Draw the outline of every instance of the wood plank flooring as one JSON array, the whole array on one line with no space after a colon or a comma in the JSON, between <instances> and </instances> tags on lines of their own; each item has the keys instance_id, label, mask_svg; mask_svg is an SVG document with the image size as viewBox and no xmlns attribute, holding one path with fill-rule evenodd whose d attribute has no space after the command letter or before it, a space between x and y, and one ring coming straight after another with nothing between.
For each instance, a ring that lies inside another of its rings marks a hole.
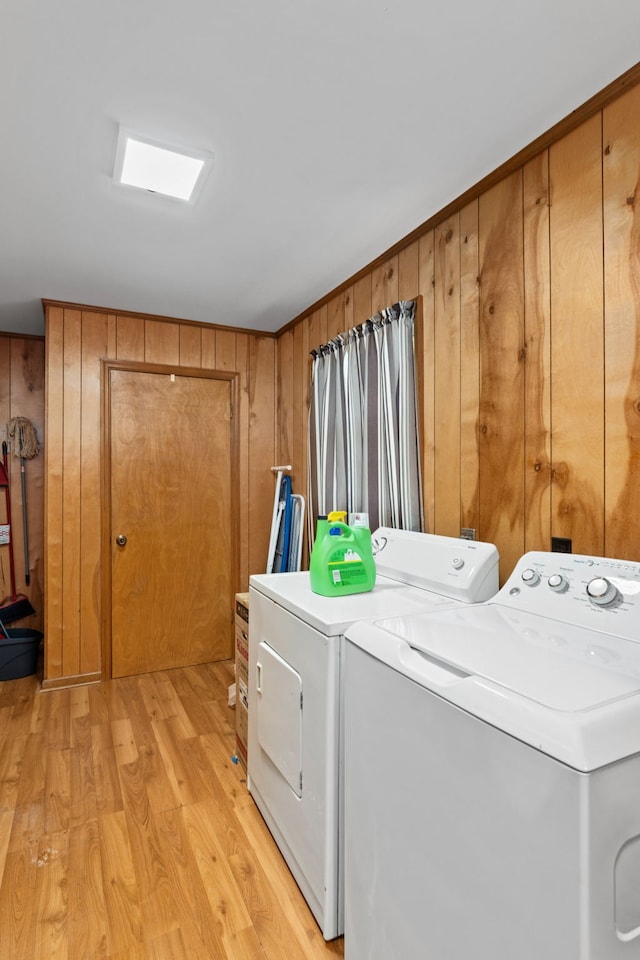
<instances>
[{"instance_id":1,"label":"wood plank flooring","mask_svg":"<svg viewBox=\"0 0 640 960\"><path fill-rule=\"evenodd\" d=\"M246 788L245 772L230 759L235 754L234 713L227 705L227 689L233 678L230 661L116 680L71 689L42 692L36 676L0 683L0 959L5 960L258 960L312 960L343 955L343 940L326 943Z\"/></svg>"}]
</instances>

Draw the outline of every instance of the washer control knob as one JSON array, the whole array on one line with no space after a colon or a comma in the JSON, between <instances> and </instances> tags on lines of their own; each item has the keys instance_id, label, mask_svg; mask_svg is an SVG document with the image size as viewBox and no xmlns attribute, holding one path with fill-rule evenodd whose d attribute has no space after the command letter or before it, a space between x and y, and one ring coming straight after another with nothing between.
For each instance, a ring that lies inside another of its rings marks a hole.
<instances>
[{"instance_id":1,"label":"washer control knob","mask_svg":"<svg viewBox=\"0 0 640 960\"><path fill-rule=\"evenodd\" d=\"M569 582L566 577L560 574L554 574L549 577L548 584L551 590L557 593L563 593L569 588Z\"/></svg>"},{"instance_id":2,"label":"washer control knob","mask_svg":"<svg viewBox=\"0 0 640 960\"><path fill-rule=\"evenodd\" d=\"M454 569L459 570L464 567L464 559L460 557L455 557L452 561L452 565Z\"/></svg>"},{"instance_id":3,"label":"washer control knob","mask_svg":"<svg viewBox=\"0 0 640 960\"><path fill-rule=\"evenodd\" d=\"M538 573L534 570L530 568L526 568L521 574L521 578L524 583L529 586L533 586L537 585L540 581L540 577Z\"/></svg>"},{"instance_id":4,"label":"washer control knob","mask_svg":"<svg viewBox=\"0 0 640 960\"><path fill-rule=\"evenodd\" d=\"M607 606L614 602L618 596L617 588L610 581L603 577L596 577L589 581L586 588L587 595L592 602L600 606Z\"/></svg>"}]
</instances>

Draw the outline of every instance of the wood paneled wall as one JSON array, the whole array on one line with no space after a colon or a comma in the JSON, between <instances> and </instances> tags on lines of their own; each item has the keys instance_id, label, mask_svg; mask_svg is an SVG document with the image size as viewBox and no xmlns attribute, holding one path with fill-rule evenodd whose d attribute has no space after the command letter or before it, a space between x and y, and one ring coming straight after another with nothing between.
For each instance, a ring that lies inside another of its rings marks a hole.
<instances>
[{"instance_id":1,"label":"wood paneled wall","mask_svg":"<svg viewBox=\"0 0 640 960\"><path fill-rule=\"evenodd\" d=\"M574 552L640 560L640 86L635 86L437 223L313 310L284 329L278 341L278 460L292 463L297 487L304 487L306 472L306 416L310 370L309 350L399 299L422 297L421 399L424 422L423 468L426 530L458 537L461 527L475 527L478 537L498 544L503 581L525 549L550 550L552 536L571 538Z\"/></svg>"},{"instance_id":2,"label":"wood paneled wall","mask_svg":"<svg viewBox=\"0 0 640 960\"><path fill-rule=\"evenodd\" d=\"M46 626L45 687L98 678L101 673L101 359L150 362L186 367L238 372L240 467L238 478L240 513L238 517L241 578L236 590L247 591L249 574L265 570L273 499L273 476L270 471L275 456L275 341L272 336L251 334L223 328L46 302L47 434L45 535L46 549Z\"/></svg>"},{"instance_id":3,"label":"wood paneled wall","mask_svg":"<svg viewBox=\"0 0 640 960\"><path fill-rule=\"evenodd\" d=\"M25 585L24 542L22 520L22 488L20 474L20 461L9 451L10 492L16 585L18 593L27 596L36 612L34 616L18 622L14 626L43 630L44 553L43 542L43 490L44 460L43 443L45 374L44 369L44 338L0 334L0 440L7 440L7 422L14 417L27 417L36 428L41 449L39 455L25 462L29 550L30 586ZM0 600L10 593L9 546L0 546ZM3 488L0 492L0 522L5 523L5 494Z\"/></svg>"},{"instance_id":4,"label":"wood paneled wall","mask_svg":"<svg viewBox=\"0 0 640 960\"><path fill-rule=\"evenodd\" d=\"M304 493L307 461L306 437L310 371L309 350L399 299L421 298L420 398L424 426L423 465L426 529L457 537L462 526L475 528L479 537L498 543L503 580L522 551L550 548L551 536L571 537L574 551L640 559L640 86L631 86L588 118L469 200L416 234L283 331L278 339L228 329L47 302L47 417L44 425L44 340L0 334L0 429L13 416L28 416L46 445L47 510L43 515L44 454L27 464L31 574L30 599L37 612L31 625L42 626L46 592L46 686L100 676L100 450L100 359L138 360L238 372L240 391L240 590L246 590L249 573L264 570L273 495L272 463L292 463L295 489ZM21 495L15 472L12 485L18 589L24 590L20 520ZM0 578L7 593L9 559L0 547Z\"/></svg>"}]
</instances>

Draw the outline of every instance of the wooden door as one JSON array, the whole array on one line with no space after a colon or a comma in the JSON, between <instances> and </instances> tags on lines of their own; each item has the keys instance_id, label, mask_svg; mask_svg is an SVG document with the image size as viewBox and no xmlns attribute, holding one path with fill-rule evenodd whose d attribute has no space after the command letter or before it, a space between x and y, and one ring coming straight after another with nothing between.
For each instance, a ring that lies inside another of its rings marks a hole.
<instances>
[{"instance_id":1,"label":"wooden door","mask_svg":"<svg viewBox=\"0 0 640 960\"><path fill-rule=\"evenodd\" d=\"M111 511L110 524L111 573L111 649L113 678L228 658L232 655L234 560L233 528L231 397L231 380L110 368L108 407Z\"/></svg>"}]
</instances>

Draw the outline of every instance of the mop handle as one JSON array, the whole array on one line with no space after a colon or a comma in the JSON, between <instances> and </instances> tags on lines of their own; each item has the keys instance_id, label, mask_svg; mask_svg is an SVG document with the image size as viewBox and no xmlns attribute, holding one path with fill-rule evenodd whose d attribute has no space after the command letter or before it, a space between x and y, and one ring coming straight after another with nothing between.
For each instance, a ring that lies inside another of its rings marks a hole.
<instances>
[{"instance_id":1,"label":"mop handle","mask_svg":"<svg viewBox=\"0 0 640 960\"><path fill-rule=\"evenodd\" d=\"M11 597L14 602L17 598L15 572L13 544L13 531L11 517L11 503L9 482L5 489L5 495L7 519L10 528L9 543L9 565L11 592ZM4 440L2 444L3 465L8 479L9 475L8 468L8 445Z\"/></svg>"},{"instance_id":2,"label":"mop handle","mask_svg":"<svg viewBox=\"0 0 640 960\"><path fill-rule=\"evenodd\" d=\"M25 458L21 456L20 461L22 500L23 537L24 543L24 560L25 580L26 586L30 585L30 574L29 553L28 530L26 487Z\"/></svg>"}]
</instances>

